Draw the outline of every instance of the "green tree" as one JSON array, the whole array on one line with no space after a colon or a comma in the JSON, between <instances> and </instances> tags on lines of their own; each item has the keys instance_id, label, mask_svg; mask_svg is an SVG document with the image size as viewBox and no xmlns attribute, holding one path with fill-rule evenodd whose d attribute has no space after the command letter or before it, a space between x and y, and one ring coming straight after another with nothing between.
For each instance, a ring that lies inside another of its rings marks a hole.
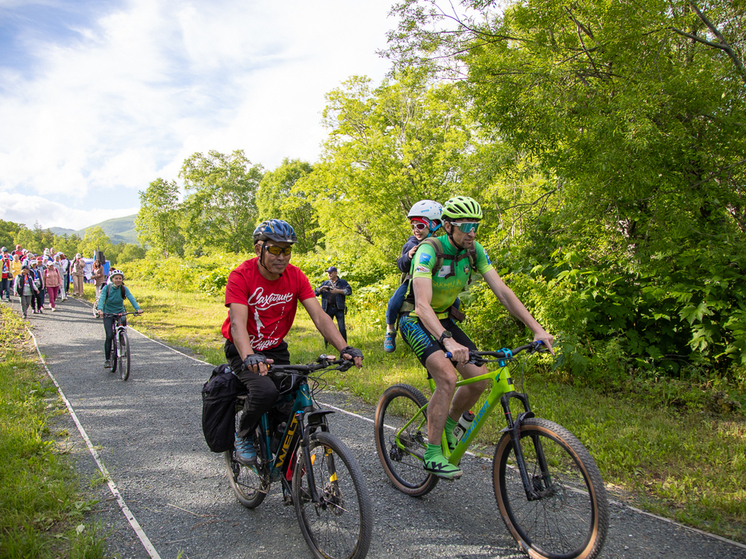
<instances>
[{"instance_id":1,"label":"green tree","mask_svg":"<svg viewBox=\"0 0 746 559\"><path fill-rule=\"evenodd\" d=\"M632 3L585 0L568 4L550 0L511 2L500 13L491 1L462 1L464 10L440 10L436 1L412 1L400 2L394 9L402 18L390 55L401 65L438 68L452 78L460 71L481 131L506 142L537 165L547 187L533 201L550 195L553 220L544 239L563 250L550 250L556 261L543 273L563 279L597 276L590 270L602 270L618 278L616 293L605 301L594 294L587 302L628 340L627 347L638 360L659 360L688 353L696 360L706 356L723 368L734 362L746 362L746 334L744 325L746 256L745 197L746 161L744 48L746 44L742 5L728 1L644 0ZM632 301L624 317L612 317L618 295ZM616 335L602 328L591 335Z\"/></svg>"},{"instance_id":2,"label":"green tree","mask_svg":"<svg viewBox=\"0 0 746 559\"><path fill-rule=\"evenodd\" d=\"M253 250L252 235L257 216L255 195L264 172L261 165L252 165L240 149L229 155L210 150L207 155L196 153L184 161L179 177L184 179L187 194L182 205L185 217L185 234L188 242L194 252L199 253L206 247L213 247L236 253Z\"/></svg>"},{"instance_id":3,"label":"green tree","mask_svg":"<svg viewBox=\"0 0 746 559\"><path fill-rule=\"evenodd\" d=\"M462 183L466 152L473 148L463 100L457 87L447 84L432 84L422 72L401 73L372 90L368 78L354 77L327 95L327 106L323 114L330 133L321 162L314 166L314 171L300 182L305 192L316 192L315 206L327 245L340 252L365 255L388 266L399 256L400 249L407 236L406 215L412 205L420 199L443 200L456 193L463 193L470 188Z\"/></svg>"},{"instance_id":4,"label":"green tree","mask_svg":"<svg viewBox=\"0 0 746 559\"><path fill-rule=\"evenodd\" d=\"M74 234L70 235L65 234L61 236L57 236L55 240L55 246L56 250L65 254L67 258L71 258L79 251L78 247L82 240L78 235Z\"/></svg>"},{"instance_id":5,"label":"green tree","mask_svg":"<svg viewBox=\"0 0 746 559\"><path fill-rule=\"evenodd\" d=\"M103 251L105 256L111 251L113 246L108 237L100 226L96 226L91 228L86 229L84 237L80 244L78 246L78 252L80 252L84 258L92 258L95 252L99 250Z\"/></svg>"},{"instance_id":6,"label":"green tree","mask_svg":"<svg viewBox=\"0 0 746 559\"><path fill-rule=\"evenodd\" d=\"M8 221L0 220L0 247L5 246L10 251L15 249L14 241L21 227L19 224Z\"/></svg>"},{"instance_id":7,"label":"green tree","mask_svg":"<svg viewBox=\"0 0 746 559\"><path fill-rule=\"evenodd\" d=\"M150 183L147 189L139 192L140 198L140 209L135 220L135 227L138 233L138 240L142 246L146 246L165 256L174 255L184 256L184 237L181 229L182 219L182 209L179 202L179 188L174 181L168 181L158 178Z\"/></svg>"},{"instance_id":8,"label":"green tree","mask_svg":"<svg viewBox=\"0 0 746 559\"><path fill-rule=\"evenodd\" d=\"M265 173L260 183L256 196L258 215L257 221L275 218L284 220L292 225L298 237L296 248L297 252L304 253L310 251L316 246L322 237L318 224L316 213L310 201L310 193L305 191L298 182L312 172L312 166L308 163L298 160L292 160L284 159L281 165L273 171Z\"/></svg>"},{"instance_id":9,"label":"green tree","mask_svg":"<svg viewBox=\"0 0 746 559\"><path fill-rule=\"evenodd\" d=\"M114 245L113 250L110 251L113 255L105 254L114 264L120 264L143 259L146 257L146 249L137 245L128 243L122 243L118 245Z\"/></svg>"}]
</instances>

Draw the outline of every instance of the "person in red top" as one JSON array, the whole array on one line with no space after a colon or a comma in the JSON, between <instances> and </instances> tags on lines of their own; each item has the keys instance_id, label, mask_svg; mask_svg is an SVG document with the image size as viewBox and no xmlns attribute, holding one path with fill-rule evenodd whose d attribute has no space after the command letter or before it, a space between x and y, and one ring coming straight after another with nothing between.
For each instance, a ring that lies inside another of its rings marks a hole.
<instances>
[{"instance_id":1,"label":"person in red top","mask_svg":"<svg viewBox=\"0 0 746 559\"><path fill-rule=\"evenodd\" d=\"M0 257L0 266L2 270L2 276L0 286L0 300L6 297L9 302L11 299L11 293L13 276L11 270L11 257L6 247L2 247Z\"/></svg>"},{"instance_id":2,"label":"person in red top","mask_svg":"<svg viewBox=\"0 0 746 559\"><path fill-rule=\"evenodd\" d=\"M290 356L287 343L283 340L294 322L298 301L303 305L320 333L347 359L352 360L359 369L362 365L362 352L348 345L330 318L322 309L307 278L300 269L290 264L292 246L297 240L294 229L283 220L271 219L260 224L253 233L256 258L245 261L230 273L226 286L225 305L230 310L221 330L226 339L224 350L231 368L249 390L241 420L236 433L236 458L247 466L256 462L253 433L262 415L272 407L279 394L277 385L267 374L269 363L290 364Z\"/></svg>"}]
</instances>

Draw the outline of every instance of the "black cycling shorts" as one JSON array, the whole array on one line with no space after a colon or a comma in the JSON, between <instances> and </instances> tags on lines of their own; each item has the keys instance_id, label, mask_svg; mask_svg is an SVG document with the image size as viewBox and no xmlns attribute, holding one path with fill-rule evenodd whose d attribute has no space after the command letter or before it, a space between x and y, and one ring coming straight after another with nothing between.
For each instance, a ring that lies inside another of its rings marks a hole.
<instances>
[{"instance_id":1,"label":"black cycling shorts","mask_svg":"<svg viewBox=\"0 0 746 559\"><path fill-rule=\"evenodd\" d=\"M417 316L413 315L404 315L399 318L399 327L403 338L412 349L423 366L425 366L426 361L429 356L438 351L444 351L437 338L430 333ZM441 325L452 333L453 340L466 347L471 351L477 351L477 347L465 333L449 318L445 318L440 320Z\"/></svg>"}]
</instances>

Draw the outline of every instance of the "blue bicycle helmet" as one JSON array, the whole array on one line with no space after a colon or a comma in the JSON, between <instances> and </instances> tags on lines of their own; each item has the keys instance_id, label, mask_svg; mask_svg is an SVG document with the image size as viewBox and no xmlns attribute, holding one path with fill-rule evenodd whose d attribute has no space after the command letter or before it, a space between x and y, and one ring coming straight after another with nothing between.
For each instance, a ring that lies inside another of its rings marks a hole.
<instances>
[{"instance_id":1,"label":"blue bicycle helmet","mask_svg":"<svg viewBox=\"0 0 746 559\"><path fill-rule=\"evenodd\" d=\"M253 239L255 244L259 241L264 241L271 240L276 242L293 243L297 243L297 237L292 227L285 221L277 219L271 219L261 223L253 232Z\"/></svg>"}]
</instances>

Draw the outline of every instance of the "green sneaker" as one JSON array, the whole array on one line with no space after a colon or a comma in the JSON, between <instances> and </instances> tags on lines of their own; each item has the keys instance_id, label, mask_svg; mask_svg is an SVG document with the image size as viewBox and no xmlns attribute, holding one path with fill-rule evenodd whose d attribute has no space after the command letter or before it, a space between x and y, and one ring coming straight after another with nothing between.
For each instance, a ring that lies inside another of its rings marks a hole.
<instances>
[{"instance_id":1,"label":"green sneaker","mask_svg":"<svg viewBox=\"0 0 746 559\"><path fill-rule=\"evenodd\" d=\"M453 452L455 449L459 441L456 437L453 432L458 423L448 416L446 420L444 431L446 436L447 443L450 451Z\"/></svg>"},{"instance_id":2,"label":"green sneaker","mask_svg":"<svg viewBox=\"0 0 746 559\"><path fill-rule=\"evenodd\" d=\"M451 463L443 456L441 448L437 445L432 445L428 444L424 459L424 469L428 472L432 473L444 479L453 480L460 478L463 473L461 469Z\"/></svg>"}]
</instances>

